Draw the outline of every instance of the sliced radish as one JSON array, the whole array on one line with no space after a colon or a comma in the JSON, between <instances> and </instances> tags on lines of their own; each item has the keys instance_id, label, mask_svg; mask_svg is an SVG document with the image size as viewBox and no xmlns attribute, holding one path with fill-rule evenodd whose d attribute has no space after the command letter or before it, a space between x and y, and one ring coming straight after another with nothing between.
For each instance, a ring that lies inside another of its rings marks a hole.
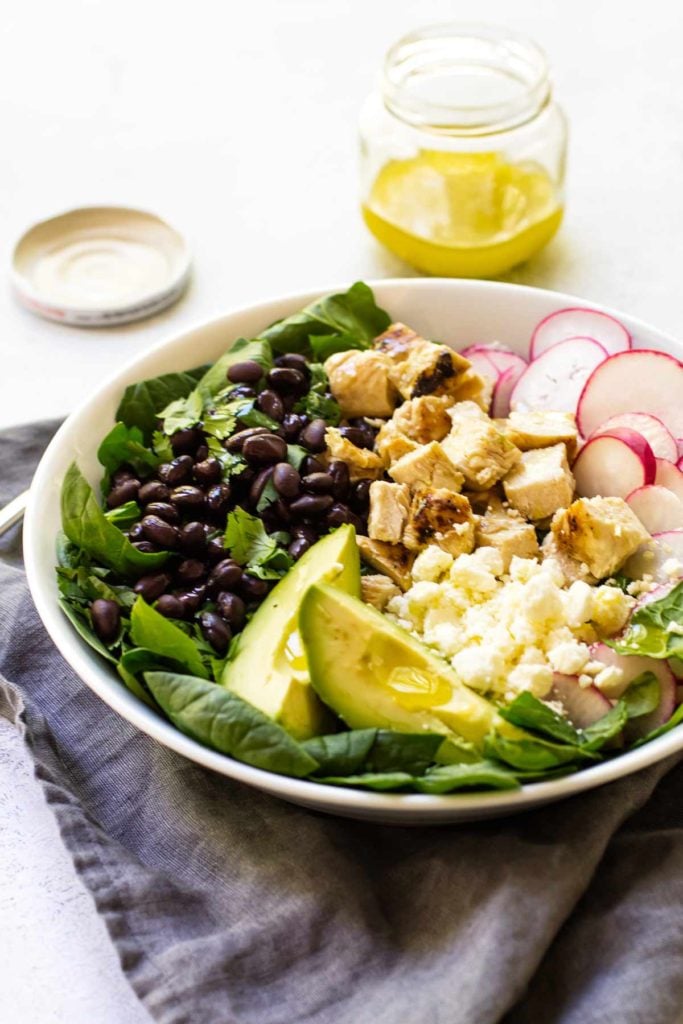
<instances>
[{"instance_id":1,"label":"sliced radish","mask_svg":"<svg viewBox=\"0 0 683 1024\"><path fill-rule=\"evenodd\" d=\"M565 709L568 717L577 728L583 729L597 721L610 711L611 705L608 699L593 685L586 687L580 686L577 677L554 673L553 678L553 685L550 695L550 699L559 701Z\"/></svg>"},{"instance_id":2,"label":"sliced radish","mask_svg":"<svg viewBox=\"0 0 683 1024\"><path fill-rule=\"evenodd\" d=\"M655 582L666 584L672 580L671 572L664 572L663 566L673 560L680 561L682 568L679 576L683 576L683 528L669 531L653 534L652 539L639 547L624 565L622 571L628 577L635 580L643 578L646 574L651 576Z\"/></svg>"},{"instance_id":3,"label":"sliced radish","mask_svg":"<svg viewBox=\"0 0 683 1024\"><path fill-rule=\"evenodd\" d=\"M677 468L678 468L683 471L683 456L682 456L678 459L677 464ZM680 448L682 443L680 439L677 442L680 451Z\"/></svg>"},{"instance_id":4,"label":"sliced radish","mask_svg":"<svg viewBox=\"0 0 683 1024\"><path fill-rule=\"evenodd\" d=\"M632 339L626 327L609 315L595 310L580 308L567 308L551 314L539 323L533 333L530 345L530 358L535 359L543 352L557 343L580 336L593 338L610 354L628 350L632 347Z\"/></svg>"},{"instance_id":5,"label":"sliced radish","mask_svg":"<svg viewBox=\"0 0 683 1024\"><path fill-rule=\"evenodd\" d=\"M651 713L631 721L627 727L627 735L630 740L641 738L667 721L673 713L676 701L676 681L671 669L666 661L639 656L626 656L618 654L605 644L597 643L591 649L592 658L602 662L606 665L620 668L623 674L623 680L616 686L610 687L609 697L620 697L634 679L644 672L649 671L656 676L660 684L660 701L658 707Z\"/></svg>"},{"instance_id":6,"label":"sliced radish","mask_svg":"<svg viewBox=\"0 0 683 1024\"><path fill-rule=\"evenodd\" d=\"M521 376L513 392L510 405L512 409L565 411L574 413L585 384L595 370L607 357L606 349L590 338L578 337L560 342L546 351L527 367Z\"/></svg>"},{"instance_id":7,"label":"sliced radish","mask_svg":"<svg viewBox=\"0 0 683 1024\"><path fill-rule=\"evenodd\" d=\"M494 385L501 375L501 372L484 351L477 347L473 347L462 351L461 355L468 359L475 371L487 381Z\"/></svg>"},{"instance_id":8,"label":"sliced radish","mask_svg":"<svg viewBox=\"0 0 683 1024\"><path fill-rule=\"evenodd\" d=\"M645 413L624 413L609 418L596 429L590 437L594 437L606 433L610 433L616 428L628 428L641 434L649 443L655 456L675 462L678 458L676 441L658 417Z\"/></svg>"},{"instance_id":9,"label":"sliced radish","mask_svg":"<svg viewBox=\"0 0 683 1024\"><path fill-rule=\"evenodd\" d=\"M671 462L661 458L656 458L656 472L655 483L668 489L673 493L683 502L683 473L676 465Z\"/></svg>"},{"instance_id":10,"label":"sliced radish","mask_svg":"<svg viewBox=\"0 0 683 1024\"><path fill-rule=\"evenodd\" d=\"M511 367L526 367L527 361L519 354L495 342L488 344L474 344L460 353L472 362L474 358L483 356L490 360L501 375Z\"/></svg>"},{"instance_id":11,"label":"sliced radish","mask_svg":"<svg viewBox=\"0 0 683 1024\"><path fill-rule=\"evenodd\" d=\"M511 366L503 372L494 386L491 407L491 416L494 418L503 418L507 417L510 411L510 400L515 387L519 379L526 368L526 363L519 366Z\"/></svg>"},{"instance_id":12,"label":"sliced radish","mask_svg":"<svg viewBox=\"0 0 683 1024\"><path fill-rule=\"evenodd\" d=\"M626 497L626 501L648 531L652 534L675 530L683 528L683 503L670 491L665 487L654 485L639 487Z\"/></svg>"},{"instance_id":13,"label":"sliced radish","mask_svg":"<svg viewBox=\"0 0 683 1024\"><path fill-rule=\"evenodd\" d=\"M625 497L637 489L654 482L656 467L656 461L649 444L641 435L627 428L616 428L609 434L595 436L585 444L572 466L578 494L583 497Z\"/></svg>"},{"instance_id":14,"label":"sliced radish","mask_svg":"<svg viewBox=\"0 0 683 1024\"><path fill-rule=\"evenodd\" d=\"M586 383L578 403L577 422L583 436L588 437L608 418L624 412L644 412L658 417L675 437L683 436L683 364L670 355L652 350L633 350L613 355L598 365Z\"/></svg>"}]
</instances>

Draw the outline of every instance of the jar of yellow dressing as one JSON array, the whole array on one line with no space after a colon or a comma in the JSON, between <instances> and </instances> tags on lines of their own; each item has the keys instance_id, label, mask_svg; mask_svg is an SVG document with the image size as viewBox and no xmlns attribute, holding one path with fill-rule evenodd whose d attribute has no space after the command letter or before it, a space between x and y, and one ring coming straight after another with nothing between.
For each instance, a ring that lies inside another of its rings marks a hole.
<instances>
[{"instance_id":1,"label":"jar of yellow dressing","mask_svg":"<svg viewBox=\"0 0 683 1024\"><path fill-rule=\"evenodd\" d=\"M360 117L362 200L363 217L370 230L388 249L422 272L441 276L493 277L528 259L552 238L561 224L567 129L563 113L553 100L545 55L532 41L495 27L446 24L421 29L399 40L386 55L380 90L368 98Z\"/></svg>"}]
</instances>

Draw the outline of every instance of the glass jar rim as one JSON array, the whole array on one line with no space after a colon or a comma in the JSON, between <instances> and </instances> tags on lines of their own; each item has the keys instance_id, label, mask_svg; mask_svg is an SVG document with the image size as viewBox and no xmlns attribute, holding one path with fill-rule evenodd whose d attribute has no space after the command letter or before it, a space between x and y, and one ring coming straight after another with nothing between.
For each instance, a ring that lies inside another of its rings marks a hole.
<instances>
[{"instance_id":1,"label":"glass jar rim","mask_svg":"<svg viewBox=\"0 0 683 1024\"><path fill-rule=\"evenodd\" d=\"M550 100L551 88L547 58L541 48L530 39L499 26L471 23L449 22L423 27L402 37L387 52L382 75L382 93L385 106L394 116L414 126L439 133L470 136L491 134L516 128L537 116Z\"/></svg>"}]
</instances>

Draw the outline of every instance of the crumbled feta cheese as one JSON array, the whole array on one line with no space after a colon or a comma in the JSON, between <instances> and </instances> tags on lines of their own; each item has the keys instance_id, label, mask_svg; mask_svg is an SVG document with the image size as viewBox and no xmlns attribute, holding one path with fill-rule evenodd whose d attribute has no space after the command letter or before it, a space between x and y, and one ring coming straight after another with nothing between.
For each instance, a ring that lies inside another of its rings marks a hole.
<instances>
[{"instance_id":1,"label":"crumbled feta cheese","mask_svg":"<svg viewBox=\"0 0 683 1024\"><path fill-rule=\"evenodd\" d=\"M565 600L565 611L568 625L576 627L588 622L591 618L593 603L593 589L585 581L577 580L567 589Z\"/></svg>"},{"instance_id":2,"label":"crumbled feta cheese","mask_svg":"<svg viewBox=\"0 0 683 1024\"><path fill-rule=\"evenodd\" d=\"M670 558L665 561L661 567L662 572L671 579L676 579L683 575L683 563L675 558Z\"/></svg>"},{"instance_id":3,"label":"crumbled feta cheese","mask_svg":"<svg viewBox=\"0 0 683 1024\"><path fill-rule=\"evenodd\" d=\"M552 670L548 666L519 664L511 671L508 678L508 694L513 697L524 691L529 691L537 697L542 698L546 696L552 688L553 676Z\"/></svg>"},{"instance_id":4,"label":"crumbled feta cheese","mask_svg":"<svg viewBox=\"0 0 683 1024\"><path fill-rule=\"evenodd\" d=\"M575 675L583 672L591 656L587 645L574 641L568 641L559 644L548 652L548 658L555 671L567 675Z\"/></svg>"},{"instance_id":5,"label":"crumbled feta cheese","mask_svg":"<svg viewBox=\"0 0 683 1024\"><path fill-rule=\"evenodd\" d=\"M602 692L607 694L614 689L621 686L624 680L624 673L622 669L616 666L609 665L604 667L594 678L593 682Z\"/></svg>"},{"instance_id":6,"label":"crumbled feta cheese","mask_svg":"<svg viewBox=\"0 0 683 1024\"><path fill-rule=\"evenodd\" d=\"M430 545L418 554L412 568L412 578L416 581L426 581L435 582L448 572L453 562L451 555L436 545Z\"/></svg>"},{"instance_id":7,"label":"crumbled feta cheese","mask_svg":"<svg viewBox=\"0 0 683 1024\"><path fill-rule=\"evenodd\" d=\"M624 625L635 603L633 598L614 587L603 586L594 588L591 620L602 630L605 635L610 636L618 632Z\"/></svg>"}]
</instances>

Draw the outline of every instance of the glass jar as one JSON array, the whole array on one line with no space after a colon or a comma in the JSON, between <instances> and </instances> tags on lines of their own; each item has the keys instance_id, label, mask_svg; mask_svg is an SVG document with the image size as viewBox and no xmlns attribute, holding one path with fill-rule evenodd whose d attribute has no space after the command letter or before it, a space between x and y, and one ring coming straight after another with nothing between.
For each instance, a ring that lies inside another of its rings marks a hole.
<instances>
[{"instance_id":1,"label":"glass jar","mask_svg":"<svg viewBox=\"0 0 683 1024\"><path fill-rule=\"evenodd\" d=\"M368 98L360 118L362 208L367 227L388 249L422 272L443 276L492 277L527 259L551 239L562 222L567 122L552 96L545 55L532 41L496 27L444 24L421 29L399 40L386 55L380 90Z\"/></svg>"}]
</instances>

